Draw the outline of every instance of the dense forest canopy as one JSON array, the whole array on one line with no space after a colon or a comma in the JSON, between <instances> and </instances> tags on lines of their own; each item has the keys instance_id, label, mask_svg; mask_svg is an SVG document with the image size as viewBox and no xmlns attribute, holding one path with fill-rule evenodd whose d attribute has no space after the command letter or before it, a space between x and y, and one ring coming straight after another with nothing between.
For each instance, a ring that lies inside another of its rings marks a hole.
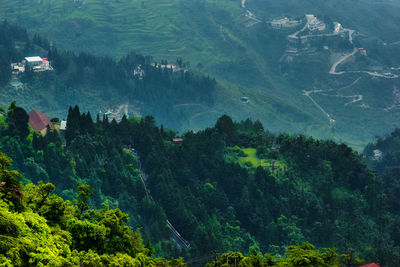
<instances>
[{"instance_id":1,"label":"dense forest canopy","mask_svg":"<svg viewBox=\"0 0 400 267\"><path fill-rule=\"evenodd\" d=\"M119 123L106 117L93 119L90 113L81 113L77 106L69 109L67 129L61 137L57 131L49 131L45 137L29 128L27 112L13 102L0 118L0 149L14 160L14 167L24 175L24 183L50 182L56 184L56 193L71 201L80 195L74 189L80 184L89 184L94 194L87 202L91 207L100 208L103 202L111 209L119 208L131 217L129 225L135 228L142 227L142 233L152 241L156 256L173 257L183 256L188 260L203 259L202 263L210 259L211 252L241 251L246 254L252 250L268 252L277 257L284 256L288 246L308 241L320 247L336 247L340 253L348 253L351 249L355 250L354 259L358 256L390 267L399 261L399 228L396 201L396 191L387 186L385 181L367 168L359 154L345 145L331 141L315 140L309 137L283 134L275 135L267 131L259 121L254 122L250 120L235 122L227 115L220 117L214 127L197 132L187 132L176 142L176 132L157 126L151 115L140 119L123 117ZM190 249L176 241L170 223L190 245ZM85 205L77 209L86 209Z\"/></svg>"},{"instance_id":2,"label":"dense forest canopy","mask_svg":"<svg viewBox=\"0 0 400 267\"><path fill-rule=\"evenodd\" d=\"M77 189L77 197L72 201L65 201L52 192L55 188L53 184L40 182L36 185L31 183L23 187L19 180L22 176L16 171L9 170L12 161L0 151L0 227L1 231L0 240L0 264L7 266L151 266L187 266L181 259L168 260L160 258L152 258L154 250L148 239L143 246L140 232L131 230L126 224L130 217L118 209L110 209L105 203L102 209L89 209L88 200L93 193L88 185L79 185ZM224 264L243 266L296 266L303 264L325 266L347 266L363 262L351 255L338 255L334 249L315 250L314 246L307 242L300 245L292 245L287 250L287 258L275 259L269 254L262 255L254 248L248 256L244 256L239 252L232 252L226 253L205 266L220 266Z\"/></svg>"}]
</instances>

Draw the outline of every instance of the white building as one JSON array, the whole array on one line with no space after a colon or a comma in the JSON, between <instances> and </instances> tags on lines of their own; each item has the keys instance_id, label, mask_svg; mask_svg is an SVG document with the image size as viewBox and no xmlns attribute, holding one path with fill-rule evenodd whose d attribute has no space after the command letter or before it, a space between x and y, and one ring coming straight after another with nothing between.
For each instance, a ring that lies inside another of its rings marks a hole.
<instances>
[{"instance_id":1,"label":"white building","mask_svg":"<svg viewBox=\"0 0 400 267\"><path fill-rule=\"evenodd\" d=\"M308 29L311 31L324 31L326 28L326 24L322 21L318 20L314 15L306 15L306 16L308 23Z\"/></svg>"},{"instance_id":2,"label":"white building","mask_svg":"<svg viewBox=\"0 0 400 267\"><path fill-rule=\"evenodd\" d=\"M67 127L67 122L68 121L62 120L60 124L60 131L65 131Z\"/></svg>"},{"instance_id":3,"label":"white building","mask_svg":"<svg viewBox=\"0 0 400 267\"><path fill-rule=\"evenodd\" d=\"M342 27L340 23L336 22L334 22L334 33L337 34L339 33Z\"/></svg>"},{"instance_id":4,"label":"white building","mask_svg":"<svg viewBox=\"0 0 400 267\"><path fill-rule=\"evenodd\" d=\"M37 56L33 56L35 57L25 57L26 63L28 66L33 67L42 65L43 61L41 57Z\"/></svg>"},{"instance_id":5,"label":"white building","mask_svg":"<svg viewBox=\"0 0 400 267\"><path fill-rule=\"evenodd\" d=\"M377 149L375 149L374 151L373 149L374 156L373 154L373 159L375 160L379 160L382 159L383 155L383 152L381 150Z\"/></svg>"},{"instance_id":6,"label":"white building","mask_svg":"<svg viewBox=\"0 0 400 267\"><path fill-rule=\"evenodd\" d=\"M302 22L295 20L290 20L289 18L285 17L281 19L275 19L270 22L272 27L278 29L283 28L287 28L294 27L300 24Z\"/></svg>"}]
</instances>

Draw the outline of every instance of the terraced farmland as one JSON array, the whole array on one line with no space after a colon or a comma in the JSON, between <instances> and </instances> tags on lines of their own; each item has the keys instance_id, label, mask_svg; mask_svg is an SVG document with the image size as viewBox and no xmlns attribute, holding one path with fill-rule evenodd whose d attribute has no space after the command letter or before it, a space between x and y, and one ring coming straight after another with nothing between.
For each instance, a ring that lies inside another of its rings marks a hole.
<instances>
[{"instance_id":1,"label":"terraced farmland","mask_svg":"<svg viewBox=\"0 0 400 267\"><path fill-rule=\"evenodd\" d=\"M377 65L396 68L400 66L400 61L386 55L400 52L400 35L396 27L400 22L400 6L397 2L385 0L379 2L370 0L348 1L296 1L250 0L246 1L214 0L196 0L192 1L176 0L111 0L107 1L89 0L84 1L76 0L3 0L0 6L0 16L23 26L52 40L57 47L118 58L133 50L141 54L150 55L157 61L164 59L173 62L180 56L196 72L205 73L217 78L219 85L214 98L214 107L206 109L192 105L197 103L183 103L175 108L188 116L181 129L199 129L212 123L216 118L225 113L238 120L250 117L260 120L273 132L283 131L310 134L320 138L328 138L346 142L354 147L361 147L377 135L387 132L396 126L397 109L383 110L380 106L391 107L392 91L400 86L398 79L390 82L378 77L368 77L362 85L349 89L352 95L363 95L363 100L351 105L344 106L339 99L322 100L323 109L335 118L335 125L331 124L316 106L303 94L303 90L327 90L344 87L361 77L358 72L332 77L328 73L331 67L330 58L336 53L351 53L346 45L337 52L335 46L340 47L343 43L339 36L334 40L325 37L315 38L304 45L290 42L287 37L302 28L304 24L288 29L272 29L267 22L285 16L304 20L304 15L312 13L329 25L332 21L340 21L344 27L354 30L354 43L368 48L368 60L350 60L339 67L344 68L351 64L350 69L360 70L360 66L368 68ZM293 45L300 47L295 54L287 56L285 51L290 51ZM241 103L241 97L248 97L250 103ZM383 12L386 19L380 19ZM379 101L379 109L375 103Z\"/></svg>"}]
</instances>

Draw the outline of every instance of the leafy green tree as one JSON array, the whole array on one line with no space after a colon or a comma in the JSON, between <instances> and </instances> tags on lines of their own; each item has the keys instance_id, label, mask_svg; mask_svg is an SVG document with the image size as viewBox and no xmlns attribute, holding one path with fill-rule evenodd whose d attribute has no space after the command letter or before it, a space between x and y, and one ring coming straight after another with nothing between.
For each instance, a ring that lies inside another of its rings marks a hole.
<instances>
[{"instance_id":1,"label":"leafy green tree","mask_svg":"<svg viewBox=\"0 0 400 267\"><path fill-rule=\"evenodd\" d=\"M223 135L226 141L227 145L232 145L236 138L236 134L237 134L236 130L236 126L234 124L232 120L229 116L225 115L224 115L218 119L216 123L215 127L221 135Z\"/></svg>"},{"instance_id":2,"label":"leafy green tree","mask_svg":"<svg viewBox=\"0 0 400 267\"><path fill-rule=\"evenodd\" d=\"M76 204L79 211L80 217L82 217L85 211L86 211L89 209L89 205L88 201L91 196L93 195L93 191L91 189L89 185L79 184L77 189L78 191L77 199Z\"/></svg>"},{"instance_id":3,"label":"leafy green tree","mask_svg":"<svg viewBox=\"0 0 400 267\"><path fill-rule=\"evenodd\" d=\"M15 210L20 210L23 208L21 204L22 192L22 185L20 181L22 175L18 172L14 170L9 170L12 164L12 162L4 153L0 152L0 191L1 199L10 203Z\"/></svg>"}]
</instances>

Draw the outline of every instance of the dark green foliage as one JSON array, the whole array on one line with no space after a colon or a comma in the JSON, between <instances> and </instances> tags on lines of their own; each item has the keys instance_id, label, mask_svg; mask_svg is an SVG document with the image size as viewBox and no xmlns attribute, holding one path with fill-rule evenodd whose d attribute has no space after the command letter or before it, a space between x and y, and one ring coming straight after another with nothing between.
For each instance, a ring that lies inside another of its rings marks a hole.
<instances>
[{"instance_id":1,"label":"dark green foliage","mask_svg":"<svg viewBox=\"0 0 400 267\"><path fill-rule=\"evenodd\" d=\"M81 187L77 197L75 219L68 220L65 227L74 232L74 246L86 251L92 250L104 253L115 247L122 248L136 239L125 234L124 226L119 227L117 222L143 228L145 235L150 237L153 242L156 255L184 255L189 258L203 257L213 251L237 251L246 252L252 247L282 255L290 244L300 243L307 240L321 247L337 247L339 251L346 252L351 247L356 249L358 255L389 265L398 259L398 233L393 209L386 208L396 203L392 196L391 200L380 197L383 191L376 176L362 163L360 155L346 146L329 141L322 141L303 136L275 135L265 131L260 123L247 120L237 123L227 116L222 117L213 128L182 134L183 143L171 142L177 133L156 126L154 118L150 116L141 119L123 118L119 123L105 119L92 122L90 114L81 112L76 108L70 108L69 138L68 145L64 147L61 137L51 131L44 137L34 134L23 143L11 142L12 138L6 135L1 138L0 146L9 149L23 172L40 173L40 168L60 187L59 192L68 196L73 195L72 190L78 182L89 184L93 191L93 198L89 200L87 187ZM53 224L65 210L65 205L55 200L50 208L39 203L46 203L50 189L39 185L37 199L29 202L38 208L38 212ZM188 252L177 250L166 223L167 218L183 237L190 242L191 248ZM247 156L241 148L258 148L254 155L258 167L243 165L239 158ZM107 203L100 213L90 211L90 206L100 207L101 202ZM145 190L138 171L139 165L151 196ZM114 218L115 225L104 219L102 214L108 214ZM119 210L130 213L130 222ZM234 157L231 151L243 151ZM17 144L18 150L12 149L10 144ZM119 250L130 255L135 251Z\"/></svg>"},{"instance_id":2,"label":"dark green foliage","mask_svg":"<svg viewBox=\"0 0 400 267\"><path fill-rule=\"evenodd\" d=\"M21 175L16 171L8 170L11 165L12 160L8 158L0 151L0 198L4 201L10 203L10 207L16 210L21 210L22 208L21 203L22 191L22 185L20 181Z\"/></svg>"},{"instance_id":3,"label":"dark green foliage","mask_svg":"<svg viewBox=\"0 0 400 267\"><path fill-rule=\"evenodd\" d=\"M27 113L23 108L16 106L16 102L12 102L8 109L7 117L6 121L8 124L8 133L10 136L14 136L18 137L22 140L23 140L28 136L29 132L28 123L29 119L29 115Z\"/></svg>"}]
</instances>

